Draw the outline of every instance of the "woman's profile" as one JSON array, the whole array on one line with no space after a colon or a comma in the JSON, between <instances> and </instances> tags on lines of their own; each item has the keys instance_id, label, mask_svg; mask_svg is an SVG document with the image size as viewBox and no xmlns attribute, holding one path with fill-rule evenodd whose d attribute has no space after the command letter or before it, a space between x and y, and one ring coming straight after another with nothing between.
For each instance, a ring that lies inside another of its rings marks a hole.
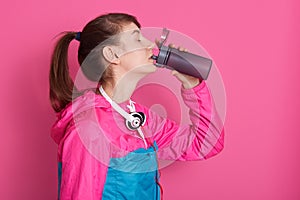
<instances>
[{"instance_id":1,"label":"woman's profile","mask_svg":"<svg viewBox=\"0 0 300 200\"><path fill-rule=\"evenodd\" d=\"M141 25L134 16L123 13L109 13L100 16L90 21L81 32L64 32L57 42L53 52L49 77L50 83L50 99L52 107L57 114L57 119L51 130L51 135L58 146L58 199L64 200L69 199L83 200L106 199L139 199L143 200L148 199L158 200L163 198L161 185L159 179L159 160L176 160L180 161L203 160L211 157L217 154L223 149L224 135L223 127L219 126L219 119L214 107L214 103L205 81L200 79L173 71L172 74L182 83L181 94L184 102L189 109L191 124L186 126L178 125L173 121L162 117L137 102L132 102L131 97L138 82L144 77L156 71L157 68L151 58L155 44L144 37L140 31ZM79 41L78 59L81 69L87 79L98 84L93 88L81 90L74 86L74 82L69 74L68 59L68 47L73 40Z\"/></svg>"}]
</instances>

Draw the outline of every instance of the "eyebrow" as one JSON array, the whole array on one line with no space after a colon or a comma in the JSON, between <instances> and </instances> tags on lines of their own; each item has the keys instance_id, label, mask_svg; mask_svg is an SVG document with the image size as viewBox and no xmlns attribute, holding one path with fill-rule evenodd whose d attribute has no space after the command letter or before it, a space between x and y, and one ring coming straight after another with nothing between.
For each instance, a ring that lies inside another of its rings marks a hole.
<instances>
[{"instance_id":1,"label":"eyebrow","mask_svg":"<svg viewBox=\"0 0 300 200\"><path fill-rule=\"evenodd\" d=\"M133 30L134 31L130 34L139 33L141 32L137 29Z\"/></svg>"}]
</instances>

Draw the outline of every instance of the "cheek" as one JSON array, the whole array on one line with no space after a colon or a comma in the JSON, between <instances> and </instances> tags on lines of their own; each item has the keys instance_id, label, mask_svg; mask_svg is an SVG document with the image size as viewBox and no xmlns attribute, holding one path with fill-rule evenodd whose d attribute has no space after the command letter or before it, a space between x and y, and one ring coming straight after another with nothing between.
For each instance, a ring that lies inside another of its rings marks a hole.
<instances>
[{"instance_id":1,"label":"cheek","mask_svg":"<svg viewBox=\"0 0 300 200\"><path fill-rule=\"evenodd\" d=\"M145 60L146 56L145 52L139 51L133 51L135 52L128 53L124 58L124 62L123 62L126 66L126 68L134 68L142 65L145 64Z\"/></svg>"},{"instance_id":2,"label":"cheek","mask_svg":"<svg viewBox=\"0 0 300 200\"><path fill-rule=\"evenodd\" d=\"M132 39L128 39L126 42L126 46L125 44L123 48L124 49L124 53L125 53L128 52L126 53L132 52L139 51L146 48L148 46L144 46L146 45L142 42L138 42L137 39L133 38L135 39L130 38Z\"/></svg>"}]
</instances>

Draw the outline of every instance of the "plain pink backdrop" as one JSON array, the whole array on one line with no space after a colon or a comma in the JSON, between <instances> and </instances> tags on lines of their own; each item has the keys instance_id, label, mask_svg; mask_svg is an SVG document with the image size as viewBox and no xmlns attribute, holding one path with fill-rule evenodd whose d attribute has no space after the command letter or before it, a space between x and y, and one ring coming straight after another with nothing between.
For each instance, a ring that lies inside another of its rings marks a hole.
<instances>
[{"instance_id":1,"label":"plain pink backdrop","mask_svg":"<svg viewBox=\"0 0 300 200\"><path fill-rule=\"evenodd\" d=\"M55 119L55 115L50 106L48 99L48 74L50 57L55 35L64 30L81 30L88 21L102 13L115 11L130 13L137 16L143 26L168 27L188 35L200 43L213 58L223 76L227 97L227 109L225 147L221 154L209 160L193 162L177 162L171 166L162 170L162 181L166 200L192 199L217 200L254 200L296 200L300 199L300 168L299 151L300 133L299 129L300 93L300 85L298 79L300 72L300 19L300 3L296 0L252 0L204 1L200 0L170 1L154 0L150 1L134 0L95 0L87 1L69 0L61 1L57 0L45 1L32 0L24 1L2 1L0 16L1 28L0 32L1 78L0 151L1 158L0 173L0 199L6 200L31 199L56 200L57 186L56 144L50 137L50 128Z\"/></svg>"}]
</instances>

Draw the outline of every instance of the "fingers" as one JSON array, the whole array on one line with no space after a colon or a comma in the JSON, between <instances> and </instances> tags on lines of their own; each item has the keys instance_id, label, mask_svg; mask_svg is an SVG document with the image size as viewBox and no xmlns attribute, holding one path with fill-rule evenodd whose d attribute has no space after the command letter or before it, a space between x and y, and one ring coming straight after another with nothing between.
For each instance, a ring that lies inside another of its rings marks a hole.
<instances>
[{"instance_id":1,"label":"fingers","mask_svg":"<svg viewBox=\"0 0 300 200\"><path fill-rule=\"evenodd\" d=\"M172 70L171 74L177 78L178 80L184 84L187 84L189 80L188 78L190 78L188 76L181 73L175 70Z\"/></svg>"},{"instance_id":2,"label":"fingers","mask_svg":"<svg viewBox=\"0 0 300 200\"><path fill-rule=\"evenodd\" d=\"M199 84L200 83L200 79L184 74L181 73L175 70L172 70L172 75L176 77L180 82L182 82L183 87L187 89L192 88Z\"/></svg>"},{"instance_id":3,"label":"fingers","mask_svg":"<svg viewBox=\"0 0 300 200\"><path fill-rule=\"evenodd\" d=\"M188 50L187 49L182 47L178 47L178 50L181 51L188 52Z\"/></svg>"},{"instance_id":4,"label":"fingers","mask_svg":"<svg viewBox=\"0 0 300 200\"><path fill-rule=\"evenodd\" d=\"M177 48L179 51L188 52L188 49L184 48L185 47L178 46ZM159 48L160 44L160 40L156 38L155 39L155 43ZM176 48L175 44L171 43L167 46L171 48Z\"/></svg>"},{"instance_id":5,"label":"fingers","mask_svg":"<svg viewBox=\"0 0 300 200\"><path fill-rule=\"evenodd\" d=\"M168 46L171 48L175 48L175 45L172 43L171 42Z\"/></svg>"},{"instance_id":6,"label":"fingers","mask_svg":"<svg viewBox=\"0 0 300 200\"><path fill-rule=\"evenodd\" d=\"M175 70L173 70L172 69L171 74L175 76L179 75L179 72Z\"/></svg>"},{"instance_id":7,"label":"fingers","mask_svg":"<svg viewBox=\"0 0 300 200\"><path fill-rule=\"evenodd\" d=\"M186 48L179 46L176 48L180 51L188 52L188 50ZM171 48L175 48L175 45L172 43L171 42L168 46Z\"/></svg>"}]
</instances>

